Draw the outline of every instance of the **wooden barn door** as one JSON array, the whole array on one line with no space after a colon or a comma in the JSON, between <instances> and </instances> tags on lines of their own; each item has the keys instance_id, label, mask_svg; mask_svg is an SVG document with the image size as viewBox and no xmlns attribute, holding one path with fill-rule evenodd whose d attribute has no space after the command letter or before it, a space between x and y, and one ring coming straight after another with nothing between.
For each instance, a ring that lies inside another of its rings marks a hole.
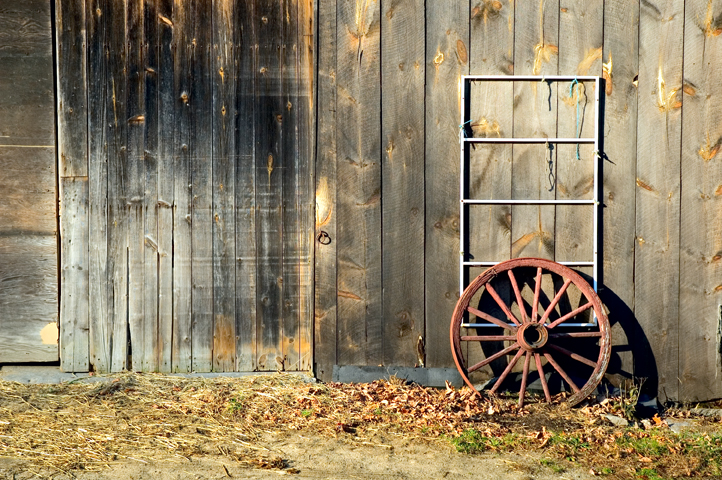
<instances>
[{"instance_id":1,"label":"wooden barn door","mask_svg":"<svg viewBox=\"0 0 722 480\"><path fill-rule=\"evenodd\" d=\"M61 253L61 367L68 371L117 371L124 370L174 372L309 370L312 364L313 246L313 75L314 21L312 0L209 1L205 0L57 0L56 20L58 40L58 127Z\"/></svg>"},{"instance_id":2,"label":"wooden barn door","mask_svg":"<svg viewBox=\"0 0 722 480\"><path fill-rule=\"evenodd\" d=\"M50 0L2 0L0 7L0 363L58 361L58 287L56 225L55 137L51 15Z\"/></svg>"}]
</instances>

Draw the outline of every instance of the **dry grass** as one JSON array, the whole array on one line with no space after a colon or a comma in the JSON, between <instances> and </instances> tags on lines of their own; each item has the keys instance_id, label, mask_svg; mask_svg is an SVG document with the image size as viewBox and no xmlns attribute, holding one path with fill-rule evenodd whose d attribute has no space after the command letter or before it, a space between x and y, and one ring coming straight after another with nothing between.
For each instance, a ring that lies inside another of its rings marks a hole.
<instances>
[{"instance_id":1,"label":"dry grass","mask_svg":"<svg viewBox=\"0 0 722 480\"><path fill-rule=\"evenodd\" d=\"M672 478L671 461L675 455L687 458L678 473L718 471L719 467L705 452L721 450L722 441L714 433L687 439L670 433L661 419L651 430L612 428L602 417L608 413L624 415L624 403L614 400L572 409L562 403L550 406L539 402L518 410L514 399L475 397L469 389L437 389L407 385L395 380L354 385L310 383L300 376L285 374L229 379L186 378L148 374L126 374L109 377L102 382L53 385L26 385L0 381L0 455L23 459L29 467L51 471L94 470L127 458L145 462L173 454L188 458L199 455L219 454L257 468L285 468L285 460L260 446L258 440L266 434L301 431L345 438L351 442L374 443L374 431L445 442L451 438L462 452L491 451L537 450L555 459L550 468L563 468L563 463L571 461L593 466L603 462L605 468L633 478L640 469L659 469Z\"/></svg>"}]
</instances>

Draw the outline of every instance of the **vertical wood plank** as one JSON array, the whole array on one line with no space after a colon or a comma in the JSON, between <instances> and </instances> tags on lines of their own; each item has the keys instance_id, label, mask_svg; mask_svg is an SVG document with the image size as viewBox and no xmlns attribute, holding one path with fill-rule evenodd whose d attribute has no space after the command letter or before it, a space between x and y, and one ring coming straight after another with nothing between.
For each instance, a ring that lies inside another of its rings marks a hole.
<instances>
[{"instance_id":1,"label":"vertical wood plank","mask_svg":"<svg viewBox=\"0 0 722 480\"><path fill-rule=\"evenodd\" d=\"M63 288L63 295L60 305L60 347L61 369L67 372L87 372L89 367L89 303L88 294L89 290L88 249L88 177L61 177L60 182L61 195L60 199L61 271L61 284Z\"/></svg>"},{"instance_id":2,"label":"vertical wood plank","mask_svg":"<svg viewBox=\"0 0 722 480\"><path fill-rule=\"evenodd\" d=\"M158 88L157 106L158 128L157 163L157 201L155 207L157 214L157 237L158 287L157 313L158 319L158 370L166 374L172 371L172 350L174 330L173 325L173 215L174 193L174 146L176 93L174 87L173 16L173 0L158 0L157 18L147 20L156 22L156 28L158 55L156 71Z\"/></svg>"},{"instance_id":3,"label":"vertical wood plank","mask_svg":"<svg viewBox=\"0 0 722 480\"><path fill-rule=\"evenodd\" d=\"M494 3L475 3L471 11L470 49L469 56L471 74L507 75L514 73L514 4ZM468 206L467 220L468 244L462 248L468 249L467 259L478 261L501 261L509 258L511 243L509 233L511 209L508 205L494 206L479 206ZM491 82L478 82L471 85L470 115L471 121L471 133L476 137L511 137L513 130L513 112L514 96L513 83ZM511 177L512 145L494 145L481 145L469 151L469 169L467 176L469 197L479 199L511 199ZM492 38L496 41L487 41Z\"/></svg>"},{"instance_id":4,"label":"vertical wood plank","mask_svg":"<svg viewBox=\"0 0 722 480\"><path fill-rule=\"evenodd\" d=\"M320 240L315 243L315 268L314 287L315 301L314 324L314 348L315 376L324 381L331 381L333 366L336 362L337 303L336 298L337 246L336 157L336 63L337 51L336 22L337 0L318 0L318 105L316 114L318 135L315 164L316 181L315 208L315 234Z\"/></svg>"},{"instance_id":5,"label":"vertical wood plank","mask_svg":"<svg viewBox=\"0 0 722 480\"><path fill-rule=\"evenodd\" d=\"M108 228L109 215L108 204L108 164L109 130L105 127L108 116L108 110L113 108L111 97L107 96L108 90L107 85L111 83L108 66L105 62L106 25L103 13L107 8L106 0L88 0L87 5L87 59L88 76L94 80L88 83L88 128L89 252L90 361L95 371L101 373L110 372L112 363L113 329L111 312L112 304L112 281L108 261L108 249L109 245Z\"/></svg>"},{"instance_id":6,"label":"vertical wood plank","mask_svg":"<svg viewBox=\"0 0 722 480\"><path fill-rule=\"evenodd\" d=\"M680 238L679 361L680 392L678 400L689 402L701 401L722 396L722 385L719 381L722 366L720 362L720 319L722 259L722 167L720 163L719 150L722 143L722 116L717 105L722 95L722 41L719 36L722 1L710 1L690 0L685 3L684 52L684 97L682 109L681 215Z\"/></svg>"},{"instance_id":7,"label":"vertical wood plank","mask_svg":"<svg viewBox=\"0 0 722 480\"><path fill-rule=\"evenodd\" d=\"M101 15L107 15L105 19L107 31L106 43L103 49L105 54L106 48L116 54L108 58L103 54L103 61L107 62L108 74L106 81L104 94L110 101L106 113L105 124L107 129L108 195L109 214L108 223L108 271L110 287L112 294L109 316L112 338L110 371L122 371L128 367L128 242L128 210L127 205L129 193L128 186L127 116L126 33L127 1L109 1L101 11Z\"/></svg>"},{"instance_id":8,"label":"vertical wood plank","mask_svg":"<svg viewBox=\"0 0 722 480\"><path fill-rule=\"evenodd\" d=\"M66 371L87 371L89 367L89 296L88 243L89 237L88 220L88 171L87 114L85 0L71 2L56 2L57 54L57 100L58 163L61 193L60 199L61 271L60 326L61 370Z\"/></svg>"},{"instance_id":9,"label":"vertical wood plank","mask_svg":"<svg viewBox=\"0 0 722 480\"><path fill-rule=\"evenodd\" d=\"M192 318L191 257L191 180L190 171L191 153L190 146L192 138L191 129L192 116L190 103L190 67L193 35L192 26L192 13L188 4L182 0L175 0L173 4L173 50L175 55L174 74L174 95L176 128L175 133L173 165L174 181L173 210L173 321L172 372L191 372L192 367L191 316Z\"/></svg>"},{"instance_id":10,"label":"vertical wood plank","mask_svg":"<svg viewBox=\"0 0 722 480\"><path fill-rule=\"evenodd\" d=\"M298 73L299 95L297 103L298 127L298 146L300 162L298 175L299 237L300 262L299 269L299 311L300 321L298 338L299 362L298 370L310 371L313 367L314 269L314 186L315 182L314 161L316 138L315 110L316 90L316 82L315 78L316 62L315 58L317 33L315 8L317 4L316 0L298 0L298 16L299 20L298 37Z\"/></svg>"},{"instance_id":11,"label":"vertical wood plank","mask_svg":"<svg viewBox=\"0 0 722 480\"><path fill-rule=\"evenodd\" d=\"M514 4L501 2L494 3L472 2L470 18L469 66L471 74L510 75L514 72ZM465 207L466 237L467 244L460 246L469 261L501 261L510 258L510 245L511 209L509 205L487 206L476 205ZM476 137L513 137L514 113L514 84L510 82L474 82L470 87L469 113L471 134ZM469 150L466 177L467 197L478 199L511 199L512 171L512 145L492 145L479 145ZM465 344L468 358L480 359L502 349L495 345L470 342ZM501 372L506 365L502 359L483 369ZM508 303L511 299L511 289L503 287L498 292ZM465 271L467 278L473 279L481 270ZM483 373L478 372L479 380L484 378ZM468 334L473 335L478 333L470 330Z\"/></svg>"},{"instance_id":12,"label":"vertical wood plank","mask_svg":"<svg viewBox=\"0 0 722 480\"><path fill-rule=\"evenodd\" d=\"M559 27L559 72L566 74L587 75L602 75L603 9L603 0L586 0L561 4ZM594 250L593 206L559 205L556 209L556 219L555 257L557 261L592 261ZM577 145L557 145L556 199L592 199L594 194L594 163L598 161L592 144L578 145L579 159L576 158ZM572 82L562 82L558 84L557 133L560 137L594 137L595 117L595 94L593 82L584 82L581 86ZM578 269L591 276L592 268Z\"/></svg>"},{"instance_id":13,"label":"vertical wood plank","mask_svg":"<svg viewBox=\"0 0 722 480\"><path fill-rule=\"evenodd\" d=\"M602 263L603 285L600 291L604 304L609 310L609 319L613 323L612 338L615 345L627 345L643 355L642 340L634 336L638 327L633 315L634 307L635 189L637 144L637 88L634 82L638 72L639 24L639 4L635 2L620 2L604 1L604 30L603 73L606 83L605 87L604 148L609 161L603 161L603 256ZM613 355L618 356L617 368L629 373L633 372L632 351L616 353L616 348ZM613 373L615 368L613 363L610 369Z\"/></svg>"},{"instance_id":14,"label":"vertical wood plank","mask_svg":"<svg viewBox=\"0 0 722 480\"><path fill-rule=\"evenodd\" d=\"M85 0L62 1L56 0L57 58L57 117L59 176L88 176L87 139L87 122L86 47Z\"/></svg>"},{"instance_id":15,"label":"vertical wood plank","mask_svg":"<svg viewBox=\"0 0 722 480\"><path fill-rule=\"evenodd\" d=\"M189 107L191 111L191 125L189 142L192 204L191 212L192 238L192 356L193 371L207 372L212 370L213 327L213 221L212 204L213 200L212 183L212 127L211 112L212 98L210 66L212 21L212 2L198 0L190 4L193 23L193 34L190 40L191 48Z\"/></svg>"},{"instance_id":16,"label":"vertical wood plank","mask_svg":"<svg viewBox=\"0 0 722 480\"><path fill-rule=\"evenodd\" d=\"M258 67L256 71L256 122L255 127L256 149L256 189L257 211L256 221L257 237L258 277L257 294L258 333L257 369L262 370L282 369L283 357L282 341L283 289L282 195L284 160L282 153L282 117L286 107L282 94L281 69L282 61L281 46L283 23L285 16L280 3L257 5L255 18L258 43Z\"/></svg>"},{"instance_id":17,"label":"vertical wood plank","mask_svg":"<svg viewBox=\"0 0 722 480\"><path fill-rule=\"evenodd\" d=\"M237 342L236 349L237 371L252 371L256 369L257 351L257 259L256 236L256 161L255 157L256 77L260 67L257 62L259 50L257 40L258 17L255 11L254 2L241 2L237 5L238 65L236 70L238 113L236 120L236 147L238 154L235 173L236 239L236 328Z\"/></svg>"},{"instance_id":18,"label":"vertical wood plank","mask_svg":"<svg viewBox=\"0 0 722 480\"><path fill-rule=\"evenodd\" d=\"M144 371L159 371L162 352L162 339L160 335L158 317L159 285L158 277L159 267L158 240L158 184L159 136L160 123L168 120L159 118L158 98L159 92L159 43L158 0L145 0L143 15L143 60L141 78L144 83L144 115L145 119L144 138L145 147L141 158L145 185L142 202L144 226L142 239L143 267L143 358Z\"/></svg>"},{"instance_id":19,"label":"vertical wood plank","mask_svg":"<svg viewBox=\"0 0 722 480\"><path fill-rule=\"evenodd\" d=\"M379 158L381 151L380 124L381 106L378 86L380 81L380 5L376 0L361 0L353 4L345 2L337 8L337 115L336 130L337 152L337 217L344 220L337 225L337 240L338 364L377 365L383 363L384 339L381 272L381 180Z\"/></svg>"},{"instance_id":20,"label":"vertical wood plank","mask_svg":"<svg viewBox=\"0 0 722 480\"><path fill-rule=\"evenodd\" d=\"M424 221L425 217L424 182L424 124L425 40L425 2L421 0L382 1L381 44L383 103L381 130L384 151L382 155L382 221L383 227L382 246L382 292L384 339L383 364L388 365L414 365L424 361L418 359L417 344L419 337L424 335Z\"/></svg>"},{"instance_id":21,"label":"vertical wood plank","mask_svg":"<svg viewBox=\"0 0 722 480\"><path fill-rule=\"evenodd\" d=\"M635 314L652 347L653 358L635 358L635 376L648 377L647 386L656 392L656 377L664 388L659 392L661 401L678 398L678 360L679 276L680 168L684 0L669 0L655 3L642 2L640 9L640 32L637 163L636 224L637 245L635 251Z\"/></svg>"},{"instance_id":22,"label":"vertical wood plank","mask_svg":"<svg viewBox=\"0 0 722 480\"><path fill-rule=\"evenodd\" d=\"M299 176L301 172L301 162L305 160L301 158L299 149L298 110L299 89L298 36L298 17L297 0L282 0L283 12L281 50L281 82L283 109L279 119L282 130L282 188L283 192L282 209L282 240L283 244L282 291L282 310L283 314L282 337L282 345L283 359L281 368L287 370L297 370L300 358L299 351L300 316L300 275L301 249L299 189Z\"/></svg>"},{"instance_id":23,"label":"vertical wood plank","mask_svg":"<svg viewBox=\"0 0 722 480\"><path fill-rule=\"evenodd\" d=\"M515 9L514 73L539 75L558 74L558 50L559 0L541 2L516 2ZM557 97L557 84L546 82L520 82L515 85L514 122L513 137L556 137ZM555 219L553 206L513 206L512 211L512 257L525 257L554 258ZM513 149L512 172L512 199L555 199L555 189L550 187L549 163L556 165L556 148L551 151L539 146L515 145Z\"/></svg>"},{"instance_id":24,"label":"vertical wood plank","mask_svg":"<svg viewBox=\"0 0 722 480\"><path fill-rule=\"evenodd\" d=\"M470 10L468 2L447 2L440 0L428 0L426 4L426 112L425 175L426 221L425 242L426 366L434 368L454 366L449 345L449 322L458 297L459 221L459 205L457 196L459 187L459 152L458 127L460 116L460 76L469 73L469 24Z\"/></svg>"},{"instance_id":25,"label":"vertical wood plank","mask_svg":"<svg viewBox=\"0 0 722 480\"><path fill-rule=\"evenodd\" d=\"M127 38L127 52L125 69L121 73L127 75L127 101L126 105L127 139L127 159L125 175L127 197L125 201L128 223L127 229L128 281L128 316L131 350L131 363L127 368L142 371L148 371L148 352L146 352L144 303L145 295L144 218L145 174L144 162L146 117L145 116L145 78L143 42L144 26L143 12L145 4L144 0L128 2L126 30Z\"/></svg>"},{"instance_id":26,"label":"vertical wood plank","mask_svg":"<svg viewBox=\"0 0 722 480\"><path fill-rule=\"evenodd\" d=\"M234 25L235 7L233 2L215 0L213 4L213 49L211 70L213 82L212 116L213 150L213 288L214 303L213 370L218 371L234 371L236 363L235 289L236 285L235 250L235 216L234 212L235 186L236 137L235 133L236 101L236 51ZM248 116L248 111L240 114Z\"/></svg>"}]
</instances>

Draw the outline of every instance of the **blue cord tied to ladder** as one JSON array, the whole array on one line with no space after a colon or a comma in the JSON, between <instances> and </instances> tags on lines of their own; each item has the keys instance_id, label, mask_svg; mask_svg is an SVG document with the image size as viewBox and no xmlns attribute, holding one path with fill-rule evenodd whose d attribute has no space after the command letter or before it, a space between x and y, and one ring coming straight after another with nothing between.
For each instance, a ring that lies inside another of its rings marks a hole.
<instances>
[{"instance_id":1,"label":"blue cord tied to ladder","mask_svg":"<svg viewBox=\"0 0 722 480\"><path fill-rule=\"evenodd\" d=\"M469 120L459 125L459 128L462 130L464 138L466 138L466 134L465 127L466 125L471 123L472 121L472 119Z\"/></svg>"},{"instance_id":2,"label":"blue cord tied to ladder","mask_svg":"<svg viewBox=\"0 0 722 480\"><path fill-rule=\"evenodd\" d=\"M576 122L575 133L577 138L579 138L581 132L579 132L580 116L580 101L579 96L577 96L576 103ZM570 84L569 96L571 100L573 97L573 91L575 83L578 87L580 85L579 81L575 78ZM580 150L579 143L576 143L576 159L580 161Z\"/></svg>"}]
</instances>

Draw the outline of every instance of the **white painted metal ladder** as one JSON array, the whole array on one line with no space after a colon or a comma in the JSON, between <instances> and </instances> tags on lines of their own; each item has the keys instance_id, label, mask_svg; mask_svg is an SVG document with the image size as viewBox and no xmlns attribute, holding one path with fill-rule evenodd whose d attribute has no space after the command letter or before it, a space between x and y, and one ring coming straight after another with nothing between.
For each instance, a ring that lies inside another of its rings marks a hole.
<instances>
[{"instance_id":1,"label":"white painted metal ladder","mask_svg":"<svg viewBox=\"0 0 722 480\"><path fill-rule=\"evenodd\" d=\"M598 247L600 192L599 164L602 141L600 135L601 112L600 103L602 80L599 76L544 76L522 75L518 76L498 75L467 75L461 77L461 119L459 136L461 156L460 161L460 258L459 281L460 294L467 287L468 267L486 267L496 265L500 261L469 261L463 246L468 245L465 212L465 205L593 205L593 258L589 261L557 261L563 265L573 267L592 266L593 288L597 291L599 274ZM575 82L594 82L595 87L594 138L480 138L466 137L467 126L471 121L467 106L470 102L471 82ZM480 200L465 197L465 185L470 172L465 171L470 146L475 144L594 144L594 159L593 199L586 200L499 199ZM596 316L591 323L564 323L569 327L596 326ZM473 328L495 326L489 323L465 323L461 326Z\"/></svg>"}]
</instances>

